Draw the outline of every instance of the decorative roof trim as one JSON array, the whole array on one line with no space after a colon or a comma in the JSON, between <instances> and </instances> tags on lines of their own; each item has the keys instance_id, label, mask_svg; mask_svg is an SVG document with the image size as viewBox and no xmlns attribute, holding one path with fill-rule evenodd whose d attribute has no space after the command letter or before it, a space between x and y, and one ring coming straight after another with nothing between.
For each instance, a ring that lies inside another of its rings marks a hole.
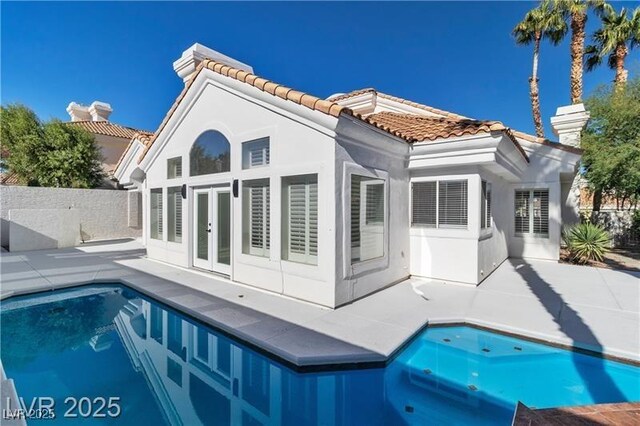
<instances>
[{"instance_id":1,"label":"decorative roof trim","mask_svg":"<svg viewBox=\"0 0 640 426\"><path fill-rule=\"evenodd\" d=\"M260 77L252 73L209 59L205 59L199 65L181 92L163 120L158 129L145 148L138 160L138 164L140 164L161 132L164 128L191 86L203 69L208 69L218 74L252 86L262 91L282 99L290 101L308 108L338 118L342 113L353 115L352 111L348 108L331 101L325 100L306 93L297 91L288 87Z\"/></svg>"}]
</instances>

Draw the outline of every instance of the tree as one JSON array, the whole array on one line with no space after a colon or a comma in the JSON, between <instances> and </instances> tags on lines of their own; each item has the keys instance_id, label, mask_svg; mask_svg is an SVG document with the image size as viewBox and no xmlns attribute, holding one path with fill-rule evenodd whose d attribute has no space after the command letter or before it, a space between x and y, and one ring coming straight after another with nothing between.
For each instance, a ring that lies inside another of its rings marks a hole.
<instances>
[{"instance_id":1,"label":"tree","mask_svg":"<svg viewBox=\"0 0 640 426\"><path fill-rule=\"evenodd\" d=\"M602 63L603 59L607 56L607 64L615 72L614 84L619 91L626 84L628 72L625 68L625 61L630 49L640 45L640 8L636 8L629 16L625 7L618 14L611 5L605 5L601 18L602 22L601 28L595 31L592 37L593 44L586 47L586 65L587 71L591 71Z\"/></svg>"},{"instance_id":2,"label":"tree","mask_svg":"<svg viewBox=\"0 0 640 426\"><path fill-rule=\"evenodd\" d=\"M554 7L552 2L548 0L542 2L539 6L529 11L521 22L517 24L513 30L513 34L518 45L528 45L533 43L533 58L532 75L529 79L530 93L534 125L536 129L536 133L538 137L544 137L544 132L540 108L538 69L540 45L543 39L548 39L552 44L556 45L561 41L567 30L567 26L558 8Z\"/></svg>"},{"instance_id":3,"label":"tree","mask_svg":"<svg viewBox=\"0 0 640 426\"><path fill-rule=\"evenodd\" d=\"M570 95L572 104L577 104L582 102L583 87L583 65L585 50L586 27L588 10L593 9L600 17L605 7L605 0L556 0L555 5L566 20L570 22L571 33L570 52L571 57L570 80Z\"/></svg>"},{"instance_id":4,"label":"tree","mask_svg":"<svg viewBox=\"0 0 640 426\"><path fill-rule=\"evenodd\" d=\"M57 120L42 123L33 111L22 105L9 105L0 109L0 124L3 148L7 155L2 159L3 166L17 175L21 183L34 186L90 188L100 185L104 176L101 167L101 156L99 148L95 143L93 135L76 126L70 126Z\"/></svg>"},{"instance_id":5,"label":"tree","mask_svg":"<svg viewBox=\"0 0 640 426\"><path fill-rule=\"evenodd\" d=\"M640 200L640 118L640 76L621 89L616 86L601 88L585 102L591 114L591 119L583 134L582 141L584 174L589 183L590 189L617 198L619 208L636 206Z\"/></svg>"}]
</instances>

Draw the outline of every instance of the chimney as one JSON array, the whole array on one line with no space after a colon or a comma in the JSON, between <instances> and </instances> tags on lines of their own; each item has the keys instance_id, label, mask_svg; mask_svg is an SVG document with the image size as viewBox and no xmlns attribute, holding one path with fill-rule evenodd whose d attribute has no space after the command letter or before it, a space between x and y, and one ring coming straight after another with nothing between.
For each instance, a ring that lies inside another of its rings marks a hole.
<instances>
[{"instance_id":1,"label":"chimney","mask_svg":"<svg viewBox=\"0 0 640 426\"><path fill-rule=\"evenodd\" d=\"M174 70L183 81L186 84L197 68L200 63L205 59L209 59L226 64L232 67L253 73L253 68L250 66L218 52L198 43L197 42L183 52L180 58L173 63Z\"/></svg>"},{"instance_id":2,"label":"chimney","mask_svg":"<svg viewBox=\"0 0 640 426\"><path fill-rule=\"evenodd\" d=\"M81 121L91 121L91 116L88 110L88 107L79 104L75 102L72 102L67 106L66 110L70 116L72 122Z\"/></svg>"},{"instance_id":3,"label":"chimney","mask_svg":"<svg viewBox=\"0 0 640 426\"><path fill-rule=\"evenodd\" d=\"M555 117L551 117L551 123L555 134L558 135L560 144L576 147L580 147L581 132L587 123L590 116L589 112L585 110L584 103L558 107Z\"/></svg>"},{"instance_id":4,"label":"chimney","mask_svg":"<svg viewBox=\"0 0 640 426\"><path fill-rule=\"evenodd\" d=\"M94 101L88 108L88 110L91 115L92 121L108 121L109 117L113 110L109 104L102 102L98 101Z\"/></svg>"},{"instance_id":5,"label":"chimney","mask_svg":"<svg viewBox=\"0 0 640 426\"><path fill-rule=\"evenodd\" d=\"M89 106L82 105L75 102L71 102L66 109L70 117L72 122L81 121L108 121L109 117L112 112L112 109L110 105L103 102L95 101Z\"/></svg>"}]
</instances>

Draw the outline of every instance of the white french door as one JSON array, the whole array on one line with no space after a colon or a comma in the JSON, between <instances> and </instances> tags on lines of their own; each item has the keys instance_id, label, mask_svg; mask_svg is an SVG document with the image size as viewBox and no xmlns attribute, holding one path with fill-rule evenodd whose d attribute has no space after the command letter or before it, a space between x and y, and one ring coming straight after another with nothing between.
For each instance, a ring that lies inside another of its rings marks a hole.
<instances>
[{"instance_id":1,"label":"white french door","mask_svg":"<svg viewBox=\"0 0 640 426\"><path fill-rule=\"evenodd\" d=\"M208 187L210 188L194 189L193 194L194 206L193 249L193 266L211 271L230 275L231 247L231 194L228 187Z\"/></svg>"}]
</instances>

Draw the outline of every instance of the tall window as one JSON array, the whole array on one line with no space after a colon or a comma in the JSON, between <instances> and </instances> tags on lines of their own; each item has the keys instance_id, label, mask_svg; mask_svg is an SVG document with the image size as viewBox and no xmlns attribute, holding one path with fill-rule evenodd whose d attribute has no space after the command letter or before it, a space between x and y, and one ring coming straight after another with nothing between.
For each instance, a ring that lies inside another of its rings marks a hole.
<instances>
[{"instance_id":1,"label":"tall window","mask_svg":"<svg viewBox=\"0 0 640 426\"><path fill-rule=\"evenodd\" d=\"M182 177L182 157L174 157L176 158L171 158L167 160L167 178L170 179L178 178Z\"/></svg>"},{"instance_id":2,"label":"tall window","mask_svg":"<svg viewBox=\"0 0 640 426\"><path fill-rule=\"evenodd\" d=\"M242 157L243 169L265 166L270 164L270 146L269 137L242 143Z\"/></svg>"},{"instance_id":3,"label":"tall window","mask_svg":"<svg viewBox=\"0 0 640 426\"><path fill-rule=\"evenodd\" d=\"M442 228L466 228L468 223L468 184L467 180L445 180L441 181L412 182L412 225Z\"/></svg>"},{"instance_id":4,"label":"tall window","mask_svg":"<svg viewBox=\"0 0 640 426\"><path fill-rule=\"evenodd\" d=\"M311 264L317 264L318 243L318 195L317 174L283 178L283 194L282 198L283 204L282 226L283 236L282 257L287 260Z\"/></svg>"},{"instance_id":5,"label":"tall window","mask_svg":"<svg viewBox=\"0 0 640 426\"><path fill-rule=\"evenodd\" d=\"M203 133L199 136L193 144L190 151L190 175L193 176L226 172L230 171L230 146L229 142L220 132L211 130Z\"/></svg>"},{"instance_id":6,"label":"tall window","mask_svg":"<svg viewBox=\"0 0 640 426\"><path fill-rule=\"evenodd\" d=\"M491 183L485 182L487 181L482 181L481 208L481 228L490 228L492 224L491 207Z\"/></svg>"},{"instance_id":7,"label":"tall window","mask_svg":"<svg viewBox=\"0 0 640 426\"><path fill-rule=\"evenodd\" d=\"M243 181L243 253L267 257L269 256L270 242L270 188L268 179L261 179L257 180Z\"/></svg>"},{"instance_id":8,"label":"tall window","mask_svg":"<svg viewBox=\"0 0 640 426\"><path fill-rule=\"evenodd\" d=\"M151 189L150 194L150 237L153 239L163 239L163 191L161 187L156 189Z\"/></svg>"},{"instance_id":9,"label":"tall window","mask_svg":"<svg viewBox=\"0 0 640 426\"><path fill-rule=\"evenodd\" d=\"M515 195L515 234L531 234L541 236L548 236L549 230L549 196L548 189L543 189L539 190L516 190Z\"/></svg>"},{"instance_id":10,"label":"tall window","mask_svg":"<svg viewBox=\"0 0 640 426\"><path fill-rule=\"evenodd\" d=\"M168 241L179 243L182 241L182 200L181 187L169 187L167 191L168 234Z\"/></svg>"},{"instance_id":11,"label":"tall window","mask_svg":"<svg viewBox=\"0 0 640 426\"><path fill-rule=\"evenodd\" d=\"M353 263L384 256L385 200L385 180L357 175L351 175L351 258Z\"/></svg>"}]
</instances>

